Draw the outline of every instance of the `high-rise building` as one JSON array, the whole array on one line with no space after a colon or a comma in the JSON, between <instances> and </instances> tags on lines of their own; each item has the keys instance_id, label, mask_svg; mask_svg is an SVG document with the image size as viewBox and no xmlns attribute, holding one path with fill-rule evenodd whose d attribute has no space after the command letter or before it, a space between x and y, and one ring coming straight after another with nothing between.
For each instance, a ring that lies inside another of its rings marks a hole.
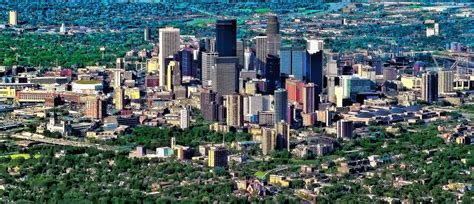
<instances>
[{"instance_id":1,"label":"high-rise building","mask_svg":"<svg viewBox=\"0 0 474 204\"><path fill-rule=\"evenodd\" d=\"M217 98L218 97L216 93L211 90L205 89L200 93L200 103L201 111L205 120L212 121L218 120L217 119L217 106L216 102Z\"/></svg>"},{"instance_id":2,"label":"high-rise building","mask_svg":"<svg viewBox=\"0 0 474 204\"><path fill-rule=\"evenodd\" d=\"M167 82L166 86L168 91L172 91L175 86L180 86L182 81L180 66L179 62L175 61L171 61L168 65L167 70Z\"/></svg>"},{"instance_id":3,"label":"high-rise building","mask_svg":"<svg viewBox=\"0 0 474 204\"><path fill-rule=\"evenodd\" d=\"M234 19L224 19L220 20L217 20L216 25L216 50L219 54L220 57L233 57L237 56L236 49L237 51L237 21Z\"/></svg>"},{"instance_id":4,"label":"high-rise building","mask_svg":"<svg viewBox=\"0 0 474 204\"><path fill-rule=\"evenodd\" d=\"M145 27L147 28L144 28L144 41L150 41L151 39L151 32L149 27Z\"/></svg>"},{"instance_id":5,"label":"high-rise building","mask_svg":"<svg viewBox=\"0 0 474 204\"><path fill-rule=\"evenodd\" d=\"M316 97L315 95L316 91L315 86L313 83L309 83L305 85L303 89L303 113L313 113L316 109L316 103L315 99Z\"/></svg>"},{"instance_id":6,"label":"high-rise building","mask_svg":"<svg viewBox=\"0 0 474 204\"><path fill-rule=\"evenodd\" d=\"M266 60L266 72L265 77L267 80L268 85L267 90L269 93L273 93L276 88L281 86L280 85L280 58L274 55L267 55Z\"/></svg>"},{"instance_id":7,"label":"high-rise building","mask_svg":"<svg viewBox=\"0 0 474 204\"><path fill-rule=\"evenodd\" d=\"M120 69L114 69L113 71L112 69L113 77L113 82L112 86L113 88L117 87L121 87L122 79L122 70Z\"/></svg>"},{"instance_id":8,"label":"high-rise building","mask_svg":"<svg viewBox=\"0 0 474 204\"><path fill-rule=\"evenodd\" d=\"M212 78L211 71L213 66L215 66L216 62L215 60L218 55L218 53L214 52L203 52L202 55L202 81L204 85L207 82L212 80Z\"/></svg>"},{"instance_id":9,"label":"high-rise building","mask_svg":"<svg viewBox=\"0 0 474 204\"><path fill-rule=\"evenodd\" d=\"M454 71L450 70L442 70L438 72L439 81L438 79L438 90L439 94L444 94L453 92L454 75Z\"/></svg>"},{"instance_id":10,"label":"high-rise building","mask_svg":"<svg viewBox=\"0 0 474 204\"><path fill-rule=\"evenodd\" d=\"M122 110L124 107L124 89L120 87L114 87L114 100L115 108L118 110Z\"/></svg>"},{"instance_id":11,"label":"high-rise building","mask_svg":"<svg viewBox=\"0 0 474 204\"><path fill-rule=\"evenodd\" d=\"M337 138L345 139L349 139L353 137L353 122L349 120L339 120L337 123L336 127L337 131Z\"/></svg>"},{"instance_id":12,"label":"high-rise building","mask_svg":"<svg viewBox=\"0 0 474 204\"><path fill-rule=\"evenodd\" d=\"M290 128L289 124L283 121L282 121L275 123L276 135L276 140L275 149L278 150L283 150L285 149L289 151L290 149Z\"/></svg>"},{"instance_id":13,"label":"high-rise building","mask_svg":"<svg viewBox=\"0 0 474 204\"><path fill-rule=\"evenodd\" d=\"M159 45L160 49L159 56L159 65L160 69L159 72L160 76L160 80L159 82L160 86L165 86L166 84L166 71L167 65L165 61L165 59L171 56L172 56L178 52L180 48L180 30L176 28L168 27L164 28L159 29Z\"/></svg>"},{"instance_id":14,"label":"high-rise building","mask_svg":"<svg viewBox=\"0 0 474 204\"><path fill-rule=\"evenodd\" d=\"M197 75L196 74L197 71L194 66L193 59L193 51L195 51L191 48L187 47L180 51L178 56L180 64L181 70L181 74L183 77L185 76L189 76L193 77Z\"/></svg>"},{"instance_id":15,"label":"high-rise building","mask_svg":"<svg viewBox=\"0 0 474 204\"><path fill-rule=\"evenodd\" d=\"M220 95L228 95L238 93L239 83L239 74L237 64L238 59L235 57L215 57L216 63L212 72L212 90Z\"/></svg>"},{"instance_id":16,"label":"high-rise building","mask_svg":"<svg viewBox=\"0 0 474 204\"><path fill-rule=\"evenodd\" d=\"M423 100L429 103L431 103L438 100L438 74L435 72L428 71L430 72L423 73L422 76L421 95Z\"/></svg>"},{"instance_id":17,"label":"high-rise building","mask_svg":"<svg viewBox=\"0 0 474 204\"><path fill-rule=\"evenodd\" d=\"M237 94L234 94L230 95L226 95L225 98L225 105L227 114L226 115L226 122L228 126L236 127L240 127L243 126L243 100L241 95Z\"/></svg>"},{"instance_id":18,"label":"high-rise building","mask_svg":"<svg viewBox=\"0 0 474 204\"><path fill-rule=\"evenodd\" d=\"M236 55L238 59L238 68L241 69L243 68L245 60L244 62L244 42L240 40L238 42L237 40L236 47Z\"/></svg>"},{"instance_id":19,"label":"high-rise building","mask_svg":"<svg viewBox=\"0 0 474 204\"><path fill-rule=\"evenodd\" d=\"M267 23L266 36L267 34L267 54L272 55L278 56L281 45L281 36L279 26L278 18L275 16L269 16Z\"/></svg>"},{"instance_id":20,"label":"high-rise building","mask_svg":"<svg viewBox=\"0 0 474 204\"><path fill-rule=\"evenodd\" d=\"M288 94L286 90L281 88L279 89L277 89L274 93L274 104L275 120L274 118L275 123L282 121L287 122L288 101Z\"/></svg>"},{"instance_id":21,"label":"high-rise building","mask_svg":"<svg viewBox=\"0 0 474 204\"><path fill-rule=\"evenodd\" d=\"M101 120L105 117L106 109L105 103L99 98L96 96L89 96L85 98L85 102L84 111L86 117L89 118L94 119Z\"/></svg>"},{"instance_id":22,"label":"high-rise building","mask_svg":"<svg viewBox=\"0 0 474 204\"><path fill-rule=\"evenodd\" d=\"M275 147L276 137L276 133L274 129L266 127L264 127L261 129L262 133L261 143L262 151L263 155L268 155L273 151Z\"/></svg>"},{"instance_id":23,"label":"high-rise building","mask_svg":"<svg viewBox=\"0 0 474 204\"><path fill-rule=\"evenodd\" d=\"M267 45L267 36L257 36L256 38L255 36L256 46L256 64L255 62L257 73L261 74L265 74L265 70L266 58L268 54Z\"/></svg>"},{"instance_id":24,"label":"high-rise building","mask_svg":"<svg viewBox=\"0 0 474 204\"><path fill-rule=\"evenodd\" d=\"M12 26L17 26L18 24L18 16L17 11L16 11L13 10L9 12L9 24Z\"/></svg>"},{"instance_id":25,"label":"high-rise building","mask_svg":"<svg viewBox=\"0 0 474 204\"><path fill-rule=\"evenodd\" d=\"M336 75L328 75L327 78L327 101L331 102L332 103L336 103L336 95L335 93L336 85L340 84L339 83L339 77Z\"/></svg>"},{"instance_id":26,"label":"high-rise building","mask_svg":"<svg viewBox=\"0 0 474 204\"><path fill-rule=\"evenodd\" d=\"M278 18L277 16L269 16L267 20L267 24L266 33L267 35L274 34L279 34L280 32L280 27L279 23Z\"/></svg>"},{"instance_id":27,"label":"high-rise building","mask_svg":"<svg viewBox=\"0 0 474 204\"><path fill-rule=\"evenodd\" d=\"M336 60L332 59L332 57L328 59L327 67L326 71L326 75L336 76L341 74L341 73L338 67L337 62Z\"/></svg>"},{"instance_id":28,"label":"high-rise building","mask_svg":"<svg viewBox=\"0 0 474 204\"><path fill-rule=\"evenodd\" d=\"M311 82L315 84L316 86L316 94L318 95L322 92L323 84L323 44L324 44L322 40L308 40L307 45L308 53L308 57L307 59L308 61L305 74L305 80L307 83Z\"/></svg>"},{"instance_id":29,"label":"high-rise building","mask_svg":"<svg viewBox=\"0 0 474 204\"><path fill-rule=\"evenodd\" d=\"M293 75L295 79L302 81L305 80L304 77L306 73L308 60L308 57L306 49L296 47L298 48L292 48L291 52L291 75Z\"/></svg>"},{"instance_id":30,"label":"high-rise building","mask_svg":"<svg viewBox=\"0 0 474 204\"><path fill-rule=\"evenodd\" d=\"M287 78L285 82L286 85L285 86L288 93L288 102L291 103L295 103L302 104L303 102L303 90L305 83L299 80L297 80L293 78Z\"/></svg>"},{"instance_id":31,"label":"high-rise building","mask_svg":"<svg viewBox=\"0 0 474 204\"><path fill-rule=\"evenodd\" d=\"M211 167L227 167L228 155L227 149L225 147L221 147L213 146L215 147L211 147L208 152L208 166Z\"/></svg>"},{"instance_id":32,"label":"high-rise building","mask_svg":"<svg viewBox=\"0 0 474 204\"><path fill-rule=\"evenodd\" d=\"M184 108L180 110L180 127L181 129L185 129L189 127L190 125L190 117L189 110L186 108Z\"/></svg>"},{"instance_id":33,"label":"high-rise building","mask_svg":"<svg viewBox=\"0 0 474 204\"><path fill-rule=\"evenodd\" d=\"M254 69L254 65L255 57L253 52L249 49L245 49L244 56L244 62L243 69L246 70L252 70Z\"/></svg>"}]
</instances>

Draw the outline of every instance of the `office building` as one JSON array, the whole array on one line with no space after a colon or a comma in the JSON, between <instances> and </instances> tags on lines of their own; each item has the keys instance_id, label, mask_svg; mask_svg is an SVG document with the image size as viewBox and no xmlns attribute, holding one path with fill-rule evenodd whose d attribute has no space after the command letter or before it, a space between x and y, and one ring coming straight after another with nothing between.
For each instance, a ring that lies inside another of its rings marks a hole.
<instances>
[{"instance_id":1,"label":"office building","mask_svg":"<svg viewBox=\"0 0 474 204\"><path fill-rule=\"evenodd\" d=\"M293 48L291 51L291 75L293 75L295 79L297 79L304 82L306 73L308 62L308 55L306 49L302 48ZM314 57L318 57L315 54Z\"/></svg>"},{"instance_id":2,"label":"office building","mask_svg":"<svg viewBox=\"0 0 474 204\"><path fill-rule=\"evenodd\" d=\"M180 86L182 81L180 66L179 62L175 61L171 61L168 65L167 70L167 82L166 87L168 91L172 91L175 86Z\"/></svg>"},{"instance_id":3,"label":"office building","mask_svg":"<svg viewBox=\"0 0 474 204\"><path fill-rule=\"evenodd\" d=\"M204 119L210 121L216 121L217 119L217 106L216 102L218 97L216 93L211 90L206 89L200 92L200 103L201 111L203 114Z\"/></svg>"},{"instance_id":4,"label":"office building","mask_svg":"<svg viewBox=\"0 0 474 204\"><path fill-rule=\"evenodd\" d=\"M315 84L316 86L316 94L318 95L322 92L323 86L323 46L324 42L321 40L308 40L307 43L307 51L308 55L307 59L308 61L305 74L304 73L305 82L307 83L311 82Z\"/></svg>"},{"instance_id":5,"label":"office building","mask_svg":"<svg viewBox=\"0 0 474 204\"><path fill-rule=\"evenodd\" d=\"M202 78L203 86L205 83L206 85L209 80L210 82L212 77L211 73L212 67L216 65L215 60L217 56L218 58L218 53L214 52L203 52L202 55Z\"/></svg>"},{"instance_id":6,"label":"office building","mask_svg":"<svg viewBox=\"0 0 474 204\"><path fill-rule=\"evenodd\" d=\"M191 48L187 47L178 52L178 57L180 64L181 75L184 77L185 76L195 77L197 71L194 66L194 62L193 51L195 51Z\"/></svg>"},{"instance_id":7,"label":"office building","mask_svg":"<svg viewBox=\"0 0 474 204\"><path fill-rule=\"evenodd\" d=\"M435 72L428 71L430 72L423 73L422 75L421 94L421 99L429 103L430 103L434 102L438 100L438 74Z\"/></svg>"},{"instance_id":8,"label":"office building","mask_svg":"<svg viewBox=\"0 0 474 204\"><path fill-rule=\"evenodd\" d=\"M351 139L353 136L353 122L349 120L339 120L337 123L336 128L337 134L337 138L346 139Z\"/></svg>"},{"instance_id":9,"label":"office building","mask_svg":"<svg viewBox=\"0 0 474 204\"><path fill-rule=\"evenodd\" d=\"M114 87L114 100L115 108L118 110L122 110L124 107L124 89L120 87Z\"/></svg>"},{"instance_id":10,"label":"office building","mask_svg":"<svg viewBox=\"0 0 474 204\"><path fill-rule=\"evenodd\" d=\"M454 90L453 86L454 82L454 71L450 70L442 70L438 72L438 78L439 76L438 83L438 90L439 94L444 94L453 92Z\"/></svg>"},{"instance_id":11,"label":"office building","mask_svg":"<svg viewBox=\"0 0 474 204\"><path fill-rule=\"evenodd\" d=\"M287 90L279 88L281 89L277 89L274 93L274 107L275 117L274 119L275 123L282 121L287 122L288 101L288 95Z\"/></svg>"},{"instance_id":12,"label":"office building","mask_svg":"<svg viewBox=\"0 0 474 204\"><path fill-rule=\"evenodd\" d=\"M239 75L237 64L238 59L235 57L216 57L216 63L212 72L212 90L220 95L228 95L238 93L239 83L238 77Z\"/></svg>"},{"instance_id":13,"label":"office building","mask_svg":"<svg viewBox=\"0 0 474 204\"><path fill-rule=\"evenodd\" d=\"M115 69L111 71L113 75L113 82L112 86L113 88L117 87L121 87L122 79L122 70L118 69ZM119 57L118 59L120 59Z\"/></svg>"},{"instance_id":14,"label":"office building","mask_svg":"<svg viewBox=\"0 0 474 204\"><path fill-rule=\"evenodd\" d=\"M233 57L237 56L236 49L237 51L237 21L234 19L223 19L221 20L217 20L216 25L216 40L215 47L216 45L216 50L219 54L220 57Z\"/></svg>"},{"instance_id":15,"label":"office building","mask_svg":"<svg viewBox=\"0 0 474 204\"><path fill-rule=\"evenodd\" d=\"M181 129L185 129L189 127L190 125L190 114L188 109L186 108L184 108L180 110L180 127Z\"/></svg>"},{"instance_id":16,"label":"office building","mask_svg":"<svg viewBox=\"0 0 474 204\"><path fill-rule=\"evenodd\" d=\"M274 129L266 127L264 127L260 130L262 131L261 138L261 147L263 155L268 155L273 151L274 151L276 139L276 133Z\"/></svg>"},{"instance_id":17,"label":"office building","mask_svg":"<svg viewBox=\"0 0 474 204\"><path fill-rule=\"evenodd\" d=\"M326 73L326 75L331 76L336 76L341 74L341 72L339 68L338 69L337 61L333 59L332 60L332 56L329 60L328 58Z\"/></svg>"},{"instance_id":18,"label":"office building","mask_svg":"<svg viewBox=\"0 0 474 204\"><path fill-rule=\"evenodd\" d=\"M255 36L256 46L256 64L255 62L257 73L260 74L264 75L265 73L265 68L266 58L268 54L267 45L267 36L257 36L256 38Z\"/></svg>"},{"instance_id":19,"label":"office building","mask_svg":"<svg viewBox=\"0 0 474 204\"><path fill-rule=\"evenodd\" d=\"M208 166L211 167L223 167L223 168L227 167L228 155L227 149L225 147L221 147L213 146L215 147L211 147L208 152Z\"/></svg>"},{"instance_id":20,"label":"office building","mask_svg":"<svg viewBox=\"0 0 474 204\"><path fill-rule=\"evenodd\" d=\"M10 11L9 12L9 24L12 26L17 26L18 24L18 16L17 11L12 11L14 10Z\"/></svg>"},{"instance_id":21,"label":"office building","mask_svg":"<svg viewBox=\"0 0 474 204\"><path fill-rule=\"evenodd\" d=\"M305 85L303 89L303 113L313 113L316 109L316 89L314 84L313 83L309 83Z\"/></svg>"},{"instance_id":22,"label":"office building","mask_svg":"<svg viewBox=\"0 0 474 204\"><path fill-rule=\"evenodd\" d=\"M160 66L159 73L160 79L159 83L161 87L166 85L166 69L167 67L166 58L172 56L178 52L180 48L180 30L176 28L168 27L164 28L159 29L159 45L160 49L159 56L159 68Z\"/></svg>"},{"instance_id":23,"label":"office building","mask_svg":"<svg viewBox=\"0 0 474 204\"><path fill-rule=\"evenodd\" d=\"M299 80L292 78L287 78L285 82L286 85L285 86L288 93L288 101L289 103L293 103L302 104L303 98L303 90L305 83Z\"/></svg>"},{"instance_id":24,"label":"office building","mask_svg":"<svg viewBox=\"0 0 474 204\"><path fill-rule=\"evenodd\" d=\"M238 66L239 70L243 68L244 66L244 42L240 40L238 42L237 40L236 47L236 55L238 59Z\"/></svg>"},{"instance_id":25,"label":"office building","mask_svg":"<svg viewBox=\"0 0 474 204\"><path fill-rule=\"evenodd\" d=\"M339 82L339 77L336 75L328 75L327 78L327 101L331 102L332 103L336 103L336 99L335 90L336 84L340 83Z\"/></svg>"},{"instance_id":26,"label":"office building","mask_svg":"<svg viewBox=\"0 0 474 204\"><path fill-rule=\"evenodd\" d=\"M243 100L241 95L237 94L234 94L230 95L226 95L225 97L226 117L226 122L228 126L237 127L237 128L243 126Z\"/></svg>"},{"instance_id":27,"label":"office building","mask_svg":"<svg viewBox=\"0 0 474 204\"><path fill-rule=\"evenodd\" d=\"M244 56L244 60L243 69L246 70L252 70L254 69L254 65L255 57L253 52L249 49L245 49Z\"/></svg>"},{"instance_id":28,"label":"office building","mask_svg":"<svg viewBox=\"0 0 474 204\"><path fill-rule=\"evenodd\" d=\"M283 150L285 149L289 151L290 149L290 128L289 124L283 121L280 121L275 124L276 136L275 149L278 150Z\"/></svg>"},{"instance_id":29,"label":"office building","mask_svg":"<svg viewBox=\"0 0 474 204\"><path fill-rule=\"evenodd\" d=\"M273 93L276 88L280 87L280 69L279 71L280 65L280 58L274 55L267 55L266 60L266 70L265 77L267 81L267 92L269 93Z\"/></svg>"},{"instance_id":30,"label":"office building","mask_svg":"<svg viewBox=\"0 0 474 204\"><path fill-rule=\"evenodd\" d=\"M96 96L87 96L89 97L85 97L85 101L84 112L86 117L89 118L94 119L101 120L105 117L106 109L106 104L101 99Z\"/></svg>"},{"instance_id":31,"label":"office building","mask_svg":"<svg viewBox=\"0 0 474 204\"><path fill-rule=\"evenodd\" d=\"M269 16L268 20L267 21L267 30L266 28L267 41L266 46L267 44L267 54L277 56L279 55L279 51L281 46L281 39L280 28L278 18L277 16Z\"/></svg>"}]
</instances>

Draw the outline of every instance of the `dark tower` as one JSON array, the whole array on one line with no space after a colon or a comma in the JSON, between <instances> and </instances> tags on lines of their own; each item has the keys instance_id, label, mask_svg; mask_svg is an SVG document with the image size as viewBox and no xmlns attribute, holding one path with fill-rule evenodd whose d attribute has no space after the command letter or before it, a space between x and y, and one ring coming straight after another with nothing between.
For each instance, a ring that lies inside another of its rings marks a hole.
<instances>
[{"instance_id":1,"label":"dark tower","mask_svg":"<svg viewBox=\"0 0 474 204\"><path fill-rule=\"evenodd\" d=\"M279 30L280 30L278 18L277 16L269 16L268 20L267 21L267 25L266 34L268 35L275 34L279 34Z\"/></svg>"},{"instance_id":2,"label":"dark tower","mask_svg":"<svg viewBox=\"0 0 474 204\"><path fill-rule=\"evenodd\" d=\"M217 20L216 25L216 50L218 53L220 57L234 57L236 56L237 42L237 21L234 19L223 19L221 20Z\"/></svg>"},{"instance_id":3,"label":"dark tower","mask_svg":"<svg viewBox=\"0 0 474 204\"><path fill-rule=\"evenodd\" d=\"M267 79L268 85L267 91L272 94L276 89L280 87L280 58L277 56L272 55L268 55L266 59L267 63L266 64L266 69L265 74L266 72L265 78Z\"/></svg>"}]
</instances>

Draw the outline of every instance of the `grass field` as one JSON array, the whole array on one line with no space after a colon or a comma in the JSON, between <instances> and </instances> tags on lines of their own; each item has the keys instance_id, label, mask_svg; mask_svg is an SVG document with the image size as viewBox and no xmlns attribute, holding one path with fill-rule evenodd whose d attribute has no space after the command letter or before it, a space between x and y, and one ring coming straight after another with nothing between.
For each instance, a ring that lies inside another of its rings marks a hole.
<instances>
[{"instance_id":1,"label":"grass field","mask_svg":"<svg viewBox=\"0 0 474 204\"><path fill-rule=\"evenodd\" d=\"M212 18L205 18L203 19L195 19L191 21L187 22L187 24L191 26L204 27L211 23L214 23L216 19Z\"/></svg>"},{"instance_id":2,"label":"grass field","mask_svg":"<svg viewBox=\"0 0 474 204\"><path fill-rule=\"evenodd\" d=\"M12 159L20 159L18 158L30 159L31 157L31 155L29 154L13 154L9 155L5 155L0 157L5 157L9 156ZM36 158L40 158L42 156L38 154L36 154L32 157Z\"/></svg>"},{"instance_id":3,"label":"grass field","mask_svg":"<svg viewBox=\"0 0 474 204\"><path fill-rule=\"evenodd\" d=\"M255 174L256 177L261 178L265 175L265 172L261 171L257 171Z\"/></svg>"},{"instance_id":4,"label":"grass field","mask_svg":"<svg viewBox=\"0 0 474 204\"><path fill-rule=\"evenodd\" d=\"M260 9L256 9L255 12L258 13L268 13L273 11L269 8L258 8Z\"/></svg>"}]
</instances>

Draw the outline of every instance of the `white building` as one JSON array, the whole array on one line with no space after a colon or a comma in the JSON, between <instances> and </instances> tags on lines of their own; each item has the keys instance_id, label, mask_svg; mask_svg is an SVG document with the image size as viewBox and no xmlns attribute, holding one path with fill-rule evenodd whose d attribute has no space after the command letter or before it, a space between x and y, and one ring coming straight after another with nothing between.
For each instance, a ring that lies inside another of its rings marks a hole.
<instances>
[{"instance_id":1,"label":"white building","mask_svg":"<svg viewBox=\"0 0 474 204\"><path fill-rule=\"evenodd\" d=\"M180 111L180 127L181 129L185 129L189 127L190 125L190 118L188 109L184 108Z\"/></svg>"},{"instance_id":2,"label":"white building","mask_svg":"<svg viewBox=\"0 0 474 204\"><path fill-rule=\"evenodd\" d=\"M72 85L72 91L78 93L92 94L96 94L98 92L103 90L103 86L102 82L98 81L89 81L87 82L80 81L76 82L73 82Z\"/></svg>"}]
</instances>

